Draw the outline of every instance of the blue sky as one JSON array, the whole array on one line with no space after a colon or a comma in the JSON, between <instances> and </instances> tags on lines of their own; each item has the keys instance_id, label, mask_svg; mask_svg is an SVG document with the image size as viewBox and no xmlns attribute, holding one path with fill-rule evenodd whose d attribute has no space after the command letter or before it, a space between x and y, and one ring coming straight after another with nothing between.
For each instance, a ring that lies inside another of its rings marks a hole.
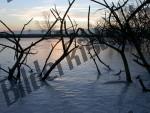
<instances>
[{"instance_id":1,"label":"blue sky","mask_svg":"<svg viewBox=\"0 0 150 113\"><path fill-rule=\"evenodd\" d=\"M34 18L33 19L32 23L28 26L28 28L33 29L38 29L39 26L35 23L38 21L41 22L44 20L43 16L43 12L48 12L50 8L53 8L55 3L57 7L59 11L60 11L63 13L68 5L68 0L14 0L9 3L7 3L7 0L0 0L0 19L5 22L12 28L15 30L19 30L24 24L25 23L32 18ZM94 3L89 0L76 0L76 1L69 13L70 17L76 21L82 26L86 26L87 20L87 18L88 6L91 5L91 23L93 24L97 21L99 17L98 15L102 15L103 14L98 14L95 12L100 6ZM1 25L0 24L0 29L3 29ZM115 2L119 0L111 0ZM108 0L106 1L110 2L112 1Z\"/></svg>"}]
</instances>

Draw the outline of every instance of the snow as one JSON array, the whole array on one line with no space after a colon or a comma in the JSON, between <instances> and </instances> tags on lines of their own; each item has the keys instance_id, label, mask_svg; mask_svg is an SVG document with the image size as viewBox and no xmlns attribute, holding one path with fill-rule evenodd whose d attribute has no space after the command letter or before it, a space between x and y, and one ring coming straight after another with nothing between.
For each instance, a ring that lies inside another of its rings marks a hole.
<instances>
[{"instance_id":1,"label":"snow","mask_svg":"<svg viewBox=\"0 0 150 113\"><path fill-rule=\"evenodd\" d=\"M122 62L119 55L111 49L107 48L99 54L102 59L115 70L111 72L107 72L104 68L103 65L99 64L100 69L102 73L99 80L96 80L97 76L97 71L93 62L88 55L88 60L84 62L79 49L76 54L80 56L81 64L77 66L76 61L72 59L74 68L71 70L69 69L68 64L65 59L61 64L63 69L64 75L52 81L41 82L36 75L31 75L25 67L28 78L28 86L25 82L22 78L22 82L12 86L8 81L0 82L0 113L128 113L129 111L133 111L133 113L150 113L150 93L143 93L141 87L139 83L136 79L136 76L140 74L146 86L150 88L150 77L144 69L132 62L132 56L127 54L129 60L132 76L133 83L131 84L126 83L125 73L121 73L121 79L117 76L113 76L113 74L119 72L120 68L123 70ZM50 45L49 42L55 42L53 41L46 41L38 45L34 51L38 50L38 54L28 59L29 64L33 67L34 71L36 71L34 66L33 61L38 60L40 66L43 64L44 60L48 53L49 49L46 48ZM13 55L11 51L7 50L7 51L0 55L0 65L6 67L13 62L11 60ZM14 101L14 103L7 105L8 104L5 97L6 95L3 93L9 94L10 101ZM58 47L56 51L51 60L55 59L56 54L61 54L61 47ZM2 80L6 74L0 70L0 80ZM51 75L59 75L58 71L56 68ZM13 91L15 91L17 95L14 95ZM28 43L29 39L28 41L24 41L24 43ZM35 79L36 83L35 85L33 81ZM134 50L127 50L130 52ZM6 89L10 91L8 93Z\"/></svg>"}]
</instances>

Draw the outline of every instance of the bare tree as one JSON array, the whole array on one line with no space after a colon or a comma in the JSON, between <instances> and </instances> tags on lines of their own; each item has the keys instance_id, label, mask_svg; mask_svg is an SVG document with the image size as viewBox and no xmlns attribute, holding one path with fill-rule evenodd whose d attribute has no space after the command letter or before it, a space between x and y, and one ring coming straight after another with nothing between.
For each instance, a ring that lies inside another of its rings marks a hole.
<instances>
[{"instance_id":1,"label":"bare tree","mask_svg":"<svg viewBox=\"0 0 150 113\"><path fill-rule=\"evenodd\" d=\"M75 49L78 48L78 45L76 45L76 40L75 42L76 35L78 31L76 27L71 19L68 15L68 13L70 9L75 1L76 0L74 0L70 2L69 0L69 5L63 16L61 17L59 12L58 11L56 7L54 8L56 9L52 9L51 12L55 18L59 19L60 25L59 31L60 37L59 41L53 46L52 44L52 49L49 54L45 62L44 66L40 75L41 77L42 75L42 80L45 80L50 74L55 67L68 55ZM62 44L63 52L61 56L57 59L56 60L52 65L47 71L45 74L43 72L51 55L52 52L58 43L61 43ZM66 20L66 18L67 16L71 24L71 27L68 28L71 28L73 31L73 33L71 34L68 33L68 29L66 23L67 25ZM65 42L64 35L67 35L69 37L69 41L67 41L67 45Z\"/></svg>"},{"instance_id":2,"label":"bare tree","mask_svg":"<svg viewBox=\"0 0 150 113\"><path fill-rule=\"evenodd\" d=\"M50 11L44 11L43 13L42 11L43 20L41 21L36 21L36 23L39 29L40 28L41 29L41 33L43 33L52 26L53 22L52 20L53 14L50 13ZM58 27L56 25L54 26L53 27L49 33L49 36L52 32L53 31Z\"/></svg>"},{"instance_id":3,"label":"bare tree","mask_svg":"<svg viewBox=\"0 0 150 113\"><path fill-rule=\"evenodd\" d=\"M10 80L14 79L16 80L20 79L20 69L22 65L24 65L28 67L29 67L26 63L28 55L31 54L36 54L32 52L31 53L31 49L39 43L44 40L45 40L45 38L49 33L53 27L54 27L58 20L56 19L51 26L47 31L41 38L34 42L30 42L32 43L27 46L28 47L23 47L21 42L21 38L24 30L27 25L33 20L31 19L30 21L25 24L24 25L19 35L16 35L4 22L0 20L0 23L5 26L8 30L10 32L3 32L4 35L5 33L5 39L11 43L12 43L13 46L1 43L0 42L0 46L5 47L3 48L8 48L14 51L15 55L14 56L14 61L15 61L12 67L8 67L9 69L8 71L4 69L1 68L1 69L9 74L8 79ZM17 72L17 74L14 73Z\"/></svg>"},{"instance_id":4,"label":"bare tree","mask_svg":"<svg viewBox=\"0 0 150 113\"><path fill-rule=\"evenodd\" d=\"M110 6L109 6L105 0L103 0L104 2L105 3L101 3L94 0L91 0L99 4L104 6L104 7L108 8L108 9L110 12L108 18L105 14L104 22L105 21L104 25L101 27L99 27L99 30L97 29L99 32L97 39L99 42L100 43L104 43L104 44L118 52L120 54L123 61L126 74L126 78L128 82L132 82L131 77L130 70L128 64L127 59L125 55L125 49L127 42L127 38L126 33L122 25L118 15L116 11L122 8L127 2L127 1L122 5L118 6L120 7L115 7L114 3L111 3L114 5ZM103 37L108 37L106 38L101 38Z\"/></svg>"},{"instance_id":5,"label":"bare tree","mask_svg":"<svg viewBox=\"0 0 150 113\"><path fill-rule=\"evenodd\" d=\"M123 1L123 3L122 5L119 1L116 6L115 3L109 4L104 0L101 2L94 0L90 0L96 3L101 5L109 11L108 16L107 15L107 14L105 15L104 22L103 26L99 26L97 27L99 32L97 32L98 34L98 38L97 38L100 43L103 43L113 49L117 51L121 56L124 64L126 75L127 81L130 82L131 82L131 77L130 70L128 64L127 59L125 55L125 48L127 43L129 43L133 45L137 51L138 54L141 61L142 61L143 65L145 65L148 72L150 72L150 70L149 65L144 56L140 48L142 46L140 46L142 42L140 42L141 36L138 36L136 31L135 30L136 27L138 31L141 27L139 29L136 24L133 25L133 21L136 16L144 7L150 3L150 1L148 0L146 0L142 2L140 2L140 5L131 12L127 14L125 13L125 9L124 9L129 0ZM108 37L108 39L104 38L101 37ZM145 34L144 34L145 36L147 35ZM144 33L143 31L142 33ZM141 25L141 22L140 23Z\"/></svg>"}]
</instances>

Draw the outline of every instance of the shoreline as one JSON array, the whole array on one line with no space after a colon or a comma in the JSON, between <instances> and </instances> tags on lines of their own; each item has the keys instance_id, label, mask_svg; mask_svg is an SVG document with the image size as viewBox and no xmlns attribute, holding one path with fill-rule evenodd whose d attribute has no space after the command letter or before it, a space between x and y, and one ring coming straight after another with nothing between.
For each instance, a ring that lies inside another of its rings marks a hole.
<instances>
[{"instance_id":1,"label":"shoreline","mask_svg":"<svg viewBox=\"0 0 150 113\"><path fill-rule=\"evenodd\" d=\"M68 35L62 34L64 35L56 34L52 34L48 35L42 34L25 34L19 35L21 34L15 34L15 37L18 38L18 37L23 38L39 38L43 37L48 38L55 38L62 37L67 38L68 37L72 37L73 35ZM86 38L95 37L98 35L74 35L76 37L81 37ZM14 38L14 36L13 35L1 34L0 33L0 38Z\"/></svg>"}]
</instances>

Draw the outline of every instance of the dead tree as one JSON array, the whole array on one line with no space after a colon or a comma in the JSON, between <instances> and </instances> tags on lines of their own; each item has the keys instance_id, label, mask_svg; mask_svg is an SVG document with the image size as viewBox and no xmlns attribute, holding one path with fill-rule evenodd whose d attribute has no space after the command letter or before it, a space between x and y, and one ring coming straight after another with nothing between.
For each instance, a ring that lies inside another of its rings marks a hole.
<instances>
[{"instance_id":1,"label":"dead tree","mask_svg":"<svg viewBox=\"0 0 150 113\"><path fill-rule=\"evenodd\" d=\"M41 29L41 33L43 33L48 29L50 29L53 23L51 19L51 17L54 15L49 12L51 11L46 11L42 13L43 17L43 21L39 22L41 21L36 21L37 27ZM49 33L50 36L52 34L52 30L53 32L57 26L56 25L54 26L53 27ZM56 18L55 17L55 19L56 19Z\"/></svg>"},{"instance_id":2,"label":"dead tree","mask_svg":"<svg viewBox=\"0 0 150 113\"><path fill-rule=\"evenodd\" d=\"M142 63L136 62L143 65L141 66L145 66L145 68L150 74L150 66L141 50L141 46L142 42L141 41L141 37L143 38L142 40L146 38L147 35L145 34L145 30L143 30L143 27L140 26L144 24L142 23L145 22L145 17L142 20L141 15L139 16L140 18L137 18L137 15L139 15L143 9L149 5L150 1L148 0L141 1L139 0L139 5L131 12L127 14L125 14L124 9L123 9L129 0L125 1L124 2L121 6L119 2L116 7L113 2L111 6L104 0L103 1L104 3L99 2L95 0L90 0L97 3L103 6L109 10L110 11L109 16L109 26L112 26L112 24L110 24L112 21L110 17L112 16L114 17L116 21L115 22L119 25L120 31L121 32L126 34L126 40L134 46ZM118 18L121 16L119 14L118 16L118 11L120 12L122 18ZM137 31L139 32L140 31L140 36L137 32ZM141 36L143 33L144 37L142 36ZM143 15L145 16L147 15ZM149 29L149 27L147 28ZM140 29L142 28L142 30ZM149 30L147 31L149 32ZM136 29L138 30L135 30Z\"/></svg>"},{"instance_id":3,"label":"dead tree","mask_svg":"<svg viewBox=\"0 0 150 113\"><path fill-rule=\"evenodd\" d=\"M98 80L101 74L101 72L95 59L91 53L90 50L88 51L90 56L92 59L96 67L98 74L97 78Z\"/></svg>"},{"instance_id":4,"label":"dead tree","mask_svg":"<svg viewBox=\"0 0 150 113\"><path fill-rule=\"evenodd\" d=\"M150 92L150 89L146 88L146 87L143 82L143 81L139 75L135 78L138 79L139 82L142 88L143 92Z\"/></svg>"},{"instance_id":5,"label":"dead tree","mask_svg":"<svg viewBox=\"0 0 150 113\"><path fill-rule=\"evenodd\" d=\"M133 54L135 53L131 54L135 57L134 62L135 62L141 66L147 69L148 73L150 70L150 63L149 65L145 58L144 54L147 53L146 55L149 56L150 44L150 37L149 39L150 31L150 16L148 11L150 7L149 8L149 4L146 5L138 12L137 13L130 21L130 23L133 25L130 27L134 26L134 30L131 31L134 33L134 37L136 37L137 38L135 42L137 50L139 54Z\"/></svg>"},{"instance_id":6,"label":"dead tree","mask_svg":"<svg viewBox=\"0 0 150 113\"><path fill-rule=\"evenodd\" d=\"M96 42L98 41L94 39L96 38L94 37L95 33L93 33L90 29L90 8L89 6L88 15L88 27L87 25L88 30L86 33L85 29L79 28L78 31L81 32L82 35L85 36L83 35L88 36L85 38L88 38L87 42L88 40L87 45L84 45L80 44L80 46L85 46L92 47L92 49L94 53L94 55L91 54L90 50L88 50L88 52L90 56L90 59L91 57L96 67L98 74L97 78L98 80L101 74L101 72L95 59L95 56L97 58L99 62L105 66L108 71L111 71L112 70L109 65L108 65L103 61L102 61L97 52L95 46L100 44ZM90 36L93 35L92 37L88 37L89 36Z\"/></svg>"},{"instance_id":7,"label":"dead tree","mask_svg":"<svg viewBox=\"0 0 150 113\"><path fill-rule=\"evenodd\" d=\"M70 2L69 0L69 5L63 16L61 17L58 11L57 10L56 6L55 9L52 9L51 12L54 16L54 17L59 19L60 25L59 32L60 36L61 36L59 41L53 46L52 45L52 49L49 54L45 62L44 66L40 75L41 77L42 75L42 80L45 80L50 74L55 67L68 55L75 49L79 47L78 46L76 43L75 38L76 40L76 35L78 31L77 26L76 28L76 24L74 25L73 21L71 19L68 15L68 13L70 9L75 1L76 0L74 0ZM47 71L45 74L43 72L47 64L47 60L48 61L50 57L52 52L58 43L61 43L62 44L63 52L61 56L57 59L56 60L52 65ZM71 25L72 26L68 28L72 28L73 32L74 33L69 34L68 31L66 20L66 17L68 17L69 22L70 20ZM67 41L67 46L65 43L64 34L67 35L68 35L69 39L69 41Z\"/></svg>"},{"instance_id":8,"label":"dead tree","mask_svg":"<svg viewBox=\"0 0 150 113\"><path fill-rule=\"evenodd\" d=\"M128 64L127 59L125 55L125 49L127 41L127 39L125 33L126 32L119 32L123 30L123 27L120 23L119 25L120 21L117 14L116 13L114 7L111 7L107 4L105 4L105 8L106 7L111 11L108 18L106 16L105 18L105 22L103 26L98 29L99 33L100 34L95 34L95 32L93 32L89 29L90 17L90 8L89 6L88 21L88 27L89 33L96 36L96 40L101 44L102 43L118 52L120 54L123 61L126 74L126 78L128 82L132 82L131 77L130 70ZM116 25L111 22L110 20L112 20L116 22L117 23ZM94 1L97 3L101 4L101 3ZM120 40L120 37L124 37L122 38ZM107 39L105 38L102 37L107 37ZM113 38L113 39L111 38L112 36ZM115 42L115 46L114 44Z\"/></svg>"},{"instance_id":9,"label":"dead tree","mask_svg":"<svg viewBox=\"0 0 150 113\"><path fill-rule=\"evenodd\" d=\"M31 43L31 44L26 47L23 47L21 43L21 37L25 28L32 20L32 19L24 25L19 35L16 35L4 22L0 20L0 23L6 27L10 33L6 32L2 32L5 34L5 39L10 42L11 42L13 46L4 44L2 43L0 43L0 46L13 50L15 54L14 57L14 61L15 61L12 67L8 67L9 69L8 71L4 69L1 69L8 73L8 79L10 80L14 79L16 80L20 79L20 69L22 65L24 65L28 67L29 67L26 62L29 55L32 54L36 54L32 52L31 53L31 49L39 43L44 40L45 40L45 38L49 33L53 27L54 27L58 20L56 19L51 26L47 31L41 38L36 41ZM18 72L17 73L17 74L14 73ZM13 38L10 38L11 37Z\"/></svg>"}]
</instances>

